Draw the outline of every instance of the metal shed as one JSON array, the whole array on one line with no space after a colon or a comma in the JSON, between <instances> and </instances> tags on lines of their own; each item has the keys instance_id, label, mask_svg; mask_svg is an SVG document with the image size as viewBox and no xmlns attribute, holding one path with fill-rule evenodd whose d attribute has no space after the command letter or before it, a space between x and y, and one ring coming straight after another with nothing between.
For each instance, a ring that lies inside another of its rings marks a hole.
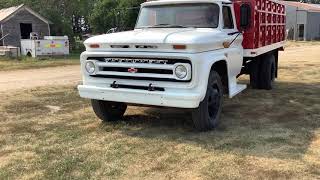
<instances>
[{"instance_id":1,"label":"metal shed","mask_svg":"<svg viewBox=\"0 0 320 180\"><path fill-rule=\"evenodd\" d=\"M287 20L286 21L286 27L288 34L288 39L295 40L302 40L306 41L315 40L320 40L320 6L315 4L310 4L297 2L287 1L281 1L286 7Z\"/></svg>"},{"instance_id":2,"label":"metal shed","mask_svg":"<svg viewBox=\"0 0 320 180\"><path fill-rule=\"evenodd\" d=\"M42 39L45 36L50 36L50 26L51 22L34 11L28 7L22 4L23 5L8 8L0 10L0 46L11 46L20 47L21 39L30 39L30 32L37 32Z\"/></svg>"}]
</instances>

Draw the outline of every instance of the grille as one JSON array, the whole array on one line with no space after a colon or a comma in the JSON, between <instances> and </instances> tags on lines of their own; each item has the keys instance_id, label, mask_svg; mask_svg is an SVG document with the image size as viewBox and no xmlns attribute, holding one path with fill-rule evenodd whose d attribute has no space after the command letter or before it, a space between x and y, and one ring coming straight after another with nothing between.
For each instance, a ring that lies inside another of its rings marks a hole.
<instances>
[{"instance_id":1,"label":"grille","mask_svg":"<svg viewBox=\"0 0 320 180\"><path fill-rule=\"evenodd\" d=\"M173 74L173 70L159 69L151 69L143 68L139 68L137 73L142 73L159 74ZM123 72L128 72L128 68L116 67L104 67L103 66L102 71L106 71Z\"/></svg>"},{"instance_id":2,"label":"grille","mask_svg":"<svg viewBox=\"0 0 320 180\"><path fill-rule=\"evenodd\" d=\"M150 64L171 64L182 63L186 63L191 64L190 60L182 59L176 59L158 58L138 58L120 57L113 58L101 57L90 57L86 59L89 60L95 60L103 62L110 62L117 63L115 62L124 63L133 63Z\"/></svg>"},{"instance_id":3,"label":"grille","mask_svg":"<svg viewBox=\"0 0 320 180\"><path fill-rule=\"evenodd\" d=\"M191 63L189 60L181 59L176 59L154 58L129 58L123 57L125 58L119 57L114 58L106 57L89 57L87 60L95 63L98 70L91 76L105 78L114 78L125 79L144 80L163 81L186 82L191 81ZM178 65L182 65L186 67L188 71L188 75L184 79L180 79L176 77L174 73L175 69Z\"/></svg>"}]
</instances>

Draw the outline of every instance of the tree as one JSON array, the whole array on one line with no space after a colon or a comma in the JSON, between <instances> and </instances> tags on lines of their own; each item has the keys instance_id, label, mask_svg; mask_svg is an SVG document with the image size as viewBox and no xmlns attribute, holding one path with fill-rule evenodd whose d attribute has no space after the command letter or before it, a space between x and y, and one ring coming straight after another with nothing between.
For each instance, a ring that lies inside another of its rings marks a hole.
<instances>
[{"instance_id":1,"label":"tree","mask_svg":"<svg viewBox=\"0 0 320 180\"><path fill-rule=\"evenodd\" d=\"M116 26L116 13L115 9L117 8L117 4L118 5L116 0L99 0L94 4L92 12L89 18L89 22L95 32L99 33L103 33L107 31L107 30Z\"/></svg>"},{"instance_id":2,"label":"tree","mask_svg":"<svg viewBox=\"0 0 320 180\"><path fill-rule=\"evenodd\" d=\"M139 10L139 5L146 0L1 0L0 8L3 8L25 4L43 16L50 20L53 24L51 28L52 35L68 35L69 37L80 36L81 34L90 32L97 33L105 33L111 28L117 27L122 30L132 29L134 27ZM320 0L301 0L310 3L320 3ZM290 0L293 1L302 1L300 0Z\"/></svg>"},{"instance_id":3,"label":"tree","mask_svg":"<svg viewBox=\"0 0 320 180\"><path fill-rule=\"evenodd\" d=\"M1 0L0 8L4 8L24 4L40 14L45 17L53 23L51 26L51 35L68 35L73 50L76 46L76 40L78 36L81 39L82 34L90 31L90 26L88 22L89 13L90 14L94 4L95 0Z\"/></svg>"},{"instance_id":4,"label":"tree","mask_svg":"<svg viewBox=\"0 0 320 180\"><path fill-rule=\"evenodd\" d=\"M93 29L94 33L104 33L108 31L109 29L117 27L118 28L126 30L127 29L131 29L133 28L137 18L139 10L139 5L145 0L129 0L131 1L125 0L97 0L92 11L92 13L89 18L89 23Z\"/></svg>"},{"instance_id":5,"label":"tree","mask_svg":"<svg viewBox=\"0 0 320 180\"><path fill-rule=\"evenodd\" d=\"M119 19L121 20L119 24L119 26L123 28L124 29L130 29L134 28L139 12L141 2L142 3L146 1L142 0L133 0L129 1L125 0L120 0L118 8L119 10Z\"/></svg>"}]
</instances>

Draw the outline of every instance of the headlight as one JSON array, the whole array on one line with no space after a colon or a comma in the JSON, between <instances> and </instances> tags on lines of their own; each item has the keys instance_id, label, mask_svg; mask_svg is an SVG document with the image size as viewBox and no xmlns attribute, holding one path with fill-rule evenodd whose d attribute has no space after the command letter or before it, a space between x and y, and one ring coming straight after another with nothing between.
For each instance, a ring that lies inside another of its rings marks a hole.
<instances>
[{"instance_id":1,"label":"headlight","mask_svg":"<svg viewBox=\"0 0 320 180\"><path fill-rule=\"evenodd\" d=\"M86 63L85 66L86 71L90 74L93 74L96 70L95 64L91 61L90 61Z\"/></svg>"},{"instance_id":2,"label":"headlight","mask_svg":"<svg viewBox=\"0 0 320 180\"><path fill-rule=\"evenodd\" d=\"M183 79L187 76L188 72L188 71L186 67L182 65L178 65L175 69L175 73L176 77L180 78L178 79Z\"/></svg>"}]
</instances>

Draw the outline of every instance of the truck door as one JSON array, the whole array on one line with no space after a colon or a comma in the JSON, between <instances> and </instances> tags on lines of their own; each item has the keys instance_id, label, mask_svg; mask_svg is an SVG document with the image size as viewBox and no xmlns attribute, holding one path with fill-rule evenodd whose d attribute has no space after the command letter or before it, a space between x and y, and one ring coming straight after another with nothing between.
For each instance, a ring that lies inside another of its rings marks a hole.
<instances>
[{"instance_id":1,"label":"truck door","mask_svg":"<svg viewBox=\"0 0 320 180\"><path fill-rule=\"evenodd\" d=\"M237 27L235 23L236 22L234 13L234 9L232 5L223 5L222 8L222 31L225 32L226 38L226 42L231 43L232 43L230 47L227 50L227 58L229 72L228 73L230 77L234 77L240 74L241 68L242 68L243 58L243 51L242 42L243 38L242 34L239 34L238 31Z\"/></svg>"}]
</instances>

